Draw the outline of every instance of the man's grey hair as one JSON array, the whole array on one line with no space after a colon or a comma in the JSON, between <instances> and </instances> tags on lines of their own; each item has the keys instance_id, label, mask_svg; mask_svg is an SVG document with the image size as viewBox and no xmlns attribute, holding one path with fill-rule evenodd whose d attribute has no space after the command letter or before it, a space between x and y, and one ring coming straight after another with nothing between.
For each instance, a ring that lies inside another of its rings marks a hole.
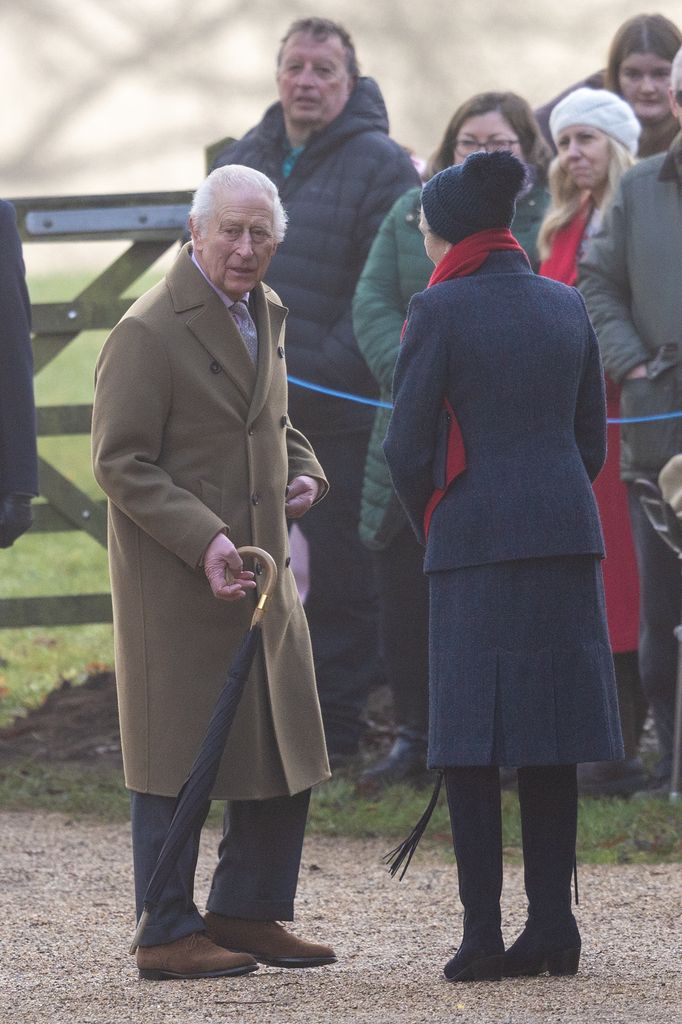
<instances>
[{"instance_id":1,"label":"man's grey hair","mask_svg":"<svg viewBox=\"0 0 682 1024\"><path fill-rule=\"evenodd\" d=\"M331 36L338 36L345 52L347 73L354 79L358 78L360 72L354 44L350 35L344 27L338 23L328 19L319 17L307 17L295 21L290 25L281 41L277 57L277 68L279 69L284 48L291 37L296 34L311 35L317 42L324 42Z\"/></svg>"},{"instance_id":2,"label":"man's grey hair","mask_svg":"<svg viewBox=\"0 0 682 1024\"><path fill-rule=\"evenodd\" d=\"M682 88L682 47L680 47L672 61L671 72L671 85L673 92L675 92Z\"/></svg>"},{"instance_id":3,"label":"man's grey hair","mask_svg":"<svg viewBox=\"0 0 682 1024\"><path fill-rule=\"evenodd\" d=\"M204 233L218 203L232 190L256 191L265 195L272 204L273 212L273 233L275 242L279 243L284 239L287 223L287 216L280 199L277 187L267 176L255 169L234 163L217 168L208 175L195 192L190 212L190 216L198 234Z\"/></svg>"}]
</instances>

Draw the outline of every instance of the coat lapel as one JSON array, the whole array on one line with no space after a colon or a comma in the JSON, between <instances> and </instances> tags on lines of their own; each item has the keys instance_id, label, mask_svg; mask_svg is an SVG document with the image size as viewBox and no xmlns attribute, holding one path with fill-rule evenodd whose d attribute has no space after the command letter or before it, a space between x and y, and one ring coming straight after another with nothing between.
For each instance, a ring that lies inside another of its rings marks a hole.
<instances>
[{"instance_id":1,"label":"coat lapel","mask_svg":"<svg viewBox=\"0 0 682 1024\"><path fill-rule=\"evenodd\" d=\"M252 423L262 411L270 386L274 365L273 350L277 344L281 328L288 310L268 297L269 289L260 284L255 287L251 294L258 334L259 350L257 367L253 365L237 326L223 303L191 261L189 242L181 252L166 277L175 312L183 315L188 329L240 390L249 409L247 423Z\"/></svg>"},{"instance_id":2,"label":"coat lapel","mask_svg":"<svg viewBox=\"0 0 682 1024\"><path fill-rule=\"evenodd\" d=\"M240 333L232 317L222 301L191 261L189 242L184 248L166 277L175 311L181 315L185 314L185 322L188 329L208 353L220 366L241 392L248 406L251 402L256 382L256 370L249 356Z\"/></svg>"}]
</instances>

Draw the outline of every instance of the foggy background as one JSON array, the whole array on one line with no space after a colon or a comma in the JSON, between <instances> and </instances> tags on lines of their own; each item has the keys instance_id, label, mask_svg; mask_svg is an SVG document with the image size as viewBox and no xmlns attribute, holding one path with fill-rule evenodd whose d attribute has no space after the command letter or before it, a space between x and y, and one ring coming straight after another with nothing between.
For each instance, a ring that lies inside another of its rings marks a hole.
<instances>
[{"instance_id":1,"label":"foggy background","mask_svg":"<svg viewBox=\"0 0 682 1024\"><path fill-rule=\"evenodd\" d=\"M567 86L604 65L609 41L622 20L647 8L629 0L529 0L525 3L505 0L320 0L313 2L265 0L0 0L0 66L4 80L2 114L3 144L0 159L0 195L5 197L194 189L204 173L203 147L227 135L241 136L275 98L274 63L279 40L291 20L314 13L341 21L354 37L362 72L377 78L387 103L393 137L425 158L435 146L454 108L475 91L512 88L537 106ZM681 3L658 2L654 9L680 22Z\"/></svg>"}]
</instances>

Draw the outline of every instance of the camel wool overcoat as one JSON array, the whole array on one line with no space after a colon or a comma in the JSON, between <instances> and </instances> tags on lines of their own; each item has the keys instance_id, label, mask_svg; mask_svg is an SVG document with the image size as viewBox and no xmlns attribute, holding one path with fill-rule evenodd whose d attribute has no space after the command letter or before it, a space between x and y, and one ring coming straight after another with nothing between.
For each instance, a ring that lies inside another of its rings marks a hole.
<instances>
[{"instance_id":1,"label":"camel wool overcoat","mask_svg":"<svg viewBox=\"0 0 682 1024\"><path fill-rule=\"evenodd\" d=\"M116 674L126 786L140 792L174 797L188 773L236 649L249 627L257 596L230 603L214 598L200 562L210 539L223 529L237 547L254 544L268 550L278 565L279 581L263 622L263 639L227 742L213 796L219 799L261 799L294 794L328 778L329 774L307 625L289 562L287 525L284 512L285 488L294 477L305 474L321 480L320 497L328 486L308 440L288 422L284 340L285 309L273 291L260 283L251 293L251 307L258 329L259 349L257 367L252 362L231 314L191 260L191 246L186 244L163 281L138 299L108 337L97 364L92 438L94 474L109 498L109 556L114 612Z\"/></svg>"}]
</instances>

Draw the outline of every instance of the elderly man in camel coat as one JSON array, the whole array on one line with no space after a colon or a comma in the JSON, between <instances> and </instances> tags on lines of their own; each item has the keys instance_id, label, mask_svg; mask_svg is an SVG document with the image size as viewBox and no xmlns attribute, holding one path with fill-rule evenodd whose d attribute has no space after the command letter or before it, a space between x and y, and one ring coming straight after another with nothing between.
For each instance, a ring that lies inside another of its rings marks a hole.
<instances>
[{"instance_id":1,"label":"elderly man in camel coat","mask_svg":"<svg viewBox=\"0 0 682 1024\"><path fill-rule=\"evenodd\" d=\"M231 165L212 172L196 193L190 217L192 238L162 281L136 301L108 338L98 362L93 420L94 474L109 498L109 550L114 612L116 672L126 784L132 792L133 851L138 912L173 810L174 798L188 772L236 648L248 628L257 596L257 579L244 569L236 547L256 544L272 553L281 575L264 621L262 651L253 666L225 751L213 797L226 800L225 831L204 919L193 902L193 884L200 830L190 839L136 954L141 977L159 979L236 975L255 970L259 961L284 967L316 966L335 961L332 948L298 939L276 922L291 919L311 786L329 777L307 625L289 565L287 519L302 516L327 490L326 478L307 440L288 420L284 328L287 310L262 280L287 224L275 186L257 170Z\"/></svg>"}]
</instances>

